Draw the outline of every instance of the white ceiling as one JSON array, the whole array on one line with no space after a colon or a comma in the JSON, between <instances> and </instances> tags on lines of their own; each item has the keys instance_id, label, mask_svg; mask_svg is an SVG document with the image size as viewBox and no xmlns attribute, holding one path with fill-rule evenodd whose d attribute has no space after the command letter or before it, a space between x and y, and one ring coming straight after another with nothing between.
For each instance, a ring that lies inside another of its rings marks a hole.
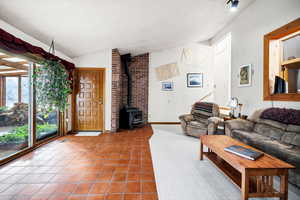
<instances>
[{"instance_id":1,"label":"white ceiling","mask_svg":"<svg viewBox=\"0 0 300 200\"><path fill-rule=\"evenodd\" d=\"M0 18L10 24L16 27L26 33L47 44L55 38L56 48L71 57L75 57L107 48L118 48L125 52L129 52L136 54L172 47L186 43L204 41L211 38L235 17L254 0L240 0L239 12L232 13L225 6L226 0L47 0L0 0Z\"/></svg>"}]
</instances>

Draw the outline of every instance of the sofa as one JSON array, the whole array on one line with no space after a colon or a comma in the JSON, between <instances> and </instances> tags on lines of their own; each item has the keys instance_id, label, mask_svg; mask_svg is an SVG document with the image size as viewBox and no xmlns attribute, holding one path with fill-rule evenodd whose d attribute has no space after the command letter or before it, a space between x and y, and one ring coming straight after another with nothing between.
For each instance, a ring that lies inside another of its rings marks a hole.
<instances>
[{"instance_id":1,"label":"sofa","mask_svg":"<svg viewBox=\"0 0 300 200\"><path fill-rule=\"evenodd\" d=\"M200 138L200 135L207 134L212 134L216 131L217 127L217 123L214 123L214 122L213 118L217 119L219 115L219 106L216 104L208 102L198 102L193 105L193 106L190 114L186 114L179 116L180 122L181 122L181 126L183 131L186 135ZM212 119L211 123L209 123L209 119Z\"/></svg>"},{"instance_id":2,"label":"sofa","mask_svg":"<svg viewBox=\"0 0 300 200\"><path fill-rule=\"evenodd\" d=\"M294 185L300 188L300 110L276 108L270 108L268 109L263 109L255 111L247 120L238 119L226 121L225 124L225 134L240 141L258 149L282 160L295 166L296 168L289 171L289 182Z\"/></svg>"}]
</instances>

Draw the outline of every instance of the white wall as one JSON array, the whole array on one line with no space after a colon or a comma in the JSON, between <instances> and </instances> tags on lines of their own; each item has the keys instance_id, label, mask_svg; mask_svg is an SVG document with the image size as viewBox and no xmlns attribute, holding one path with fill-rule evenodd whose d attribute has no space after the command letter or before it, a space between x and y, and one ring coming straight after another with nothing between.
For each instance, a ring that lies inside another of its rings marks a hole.
<instances>
[{"instance_id":1,"label":"white wall","mask_svg":"<svg viewBox=\"0 0 300 200\"><path fill-rule=\"evenodd\" d=\"M213 73L212 67L213 63L213 51L212 47L199 44L190 44L183 47L169 49L150 53L149 74L149 122L179 122L178 116L182 114L190 113L191 105L207 94L212 91L213 83L212 73ZM173 63L177 61L180 72L180 75L171 79L165 80L166 81L173 81L174 85L174 91L161 91L161 81L158 80L155 73L155 68L166 64ZM204 73L204 88L187 88L187 83L186 81L187 73L194 73L200 72ZM181 61L182 48L187 49L190 55L187 60ZM206 101L211 101L212 97L210 96Z\"/></svg>"},{"instance_id":2,"label":"white wall","mask_svg":"<svg viewBox=\"0 0 300 200\"><path fill-rule=\"evenodd\" d=\"M14 27L0 19L0 27L4 30L13 35L31 44L42 48L46 51L50 50L49 49L49 45L47 45L30 36ZM56 55L59 57L69 61L72 62L72 59L66 55L59 51L55 51Z\"/></svg>"},{"instance_id":3,"label":"white wall","mask_svg":"<svg viewBox=\"0 0 300 200\"><path fill-rule=\"evenodd\" d=\"M214 75L213 79L214 83L214 102L220 106L227 107L231 96L231 34L227 34L224 38L217 42L213 45L214 53Z\"/></svg>"},{"instance_id":4,"label":"white wall","mask_svg":"<svg viewBox=\"0 0 300 200\"><path fill-rule=\"evenodd\" d=\"M231 86L232 95L239 98L240 102L244 104L243 114L251 114L255 109L272 106L272 102L268 101L263 101L263 36L268 33L300 17L300 0L257 0L245 10L228 26L213 38L212 43L227 33L231 32L232 36L232 79ZM238 69L240 65L249 64L249 63L253 64L254 71L253 78L253 82L251 87L244 87L242 88L238 87ZM273 105L275 106L293 108L300 108L300 102L274 102Z\"/></svg>"},{"instance_id":5,"label":"white wall","mask_svg":"<svg viewBox=\"0 0 300 200\"><path fill-rule=\"evenodd\" d=\"M111 130L111 103L112 99L111 96L111 92L112 88L111 87L112 81L111 76L112 78L112 73L111 69L112 63L112 51L111 49L107 49L105 50L96 52L78 57L74 58L73 59L74 62L76 67L89 67L106 68L105 79L106 77L105 84L105 130Z\"/></svg>"}]
</instances>

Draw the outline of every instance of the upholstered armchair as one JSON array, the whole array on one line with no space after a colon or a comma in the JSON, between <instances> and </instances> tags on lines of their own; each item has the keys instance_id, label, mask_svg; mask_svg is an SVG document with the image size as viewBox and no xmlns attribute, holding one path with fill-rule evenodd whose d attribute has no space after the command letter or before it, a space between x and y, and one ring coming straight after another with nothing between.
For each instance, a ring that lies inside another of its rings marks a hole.
<instances>
[{"instance_id":1,"label":"upholstered armchair","mask_svg":"<svg viewBox=\"0 0 300 200\"><path fill-rule=\"evenodd\" d=\"M218 118L219 114L219 107L217 104L206 102L198 102L194 104L190 114L186 114L179 116L179 117L183 131L185 134L190 136L197 137L204 134L212 134L217 131L216 130L220 119Z\"/></svg>"}]
</instances>

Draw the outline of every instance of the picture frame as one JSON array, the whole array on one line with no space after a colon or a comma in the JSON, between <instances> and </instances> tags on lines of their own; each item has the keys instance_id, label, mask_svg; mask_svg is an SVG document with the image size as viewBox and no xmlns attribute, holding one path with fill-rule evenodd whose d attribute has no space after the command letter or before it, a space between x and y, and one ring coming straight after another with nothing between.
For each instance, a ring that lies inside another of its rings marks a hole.
<instances>
[{"instance_id":1,"label":"picture frame","mask_svg":"<svg viewBox=\"0 0 300 200\"><path fill-rule=\"evenodd\" d=\"M173 82L162 82L162 91L173 91L174 87L174 86Z\"/></svg>"},{"instance_id":2,"label":"picture frame","mask_svg":"<svg viewBox=\"0 0 300 200\"><path fill-rule=\"evenodd\" d=\"M246 65L241 65L239 68L239 76L238 74L239 80L239 87L247 87L251 86L252 82L252 64L248 64Z\"/></svg>"},{"instance_id":3,"label":"picture frame","mask_svg":"<svg viewBox=\"0 0 300 200\"><path fill-rule=\"evenodd\" d=\"M203 88L203 73L187 73L187 87L192 88Z\"/></svg>"}]
</instances>

